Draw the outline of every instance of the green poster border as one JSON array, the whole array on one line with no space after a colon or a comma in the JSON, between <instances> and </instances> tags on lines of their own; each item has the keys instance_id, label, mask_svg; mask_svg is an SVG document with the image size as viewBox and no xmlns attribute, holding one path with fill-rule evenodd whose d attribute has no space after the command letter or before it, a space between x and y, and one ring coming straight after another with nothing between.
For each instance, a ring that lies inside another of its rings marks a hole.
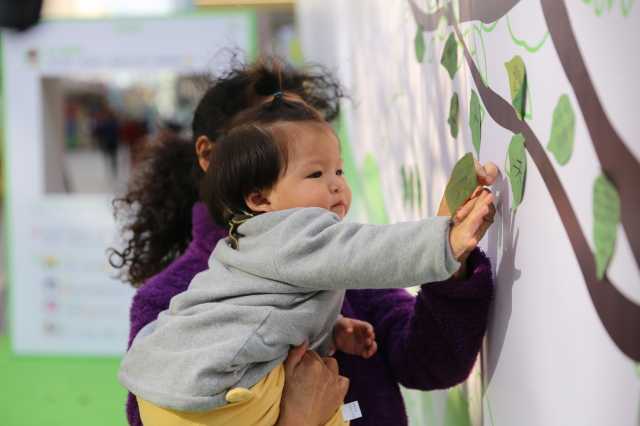
<instances>
[{"instance_id":1,"label":"green poster border","mask_svg":"<svg viewBox=\"0 0 640 426\"><path fill-rule=\"evenodd\" d=\"M126 425L125 406L126 390L115 380L120 361L118 356L99 356L15 355L11 347L12 323L14 304L12 287L14 274L12 247L14 240L10 206L12 202L7 152L7 109L4 48L4 40L0 35L0 92L2 112L0 118L3 168L2 172L4 205L2 207L4 216L5 266L6 285L5 290L5 326L0 338L0 373L4 391L0 393L0 417L3 426L81 425L102 426L113 426ZM192 17L196 18L242 14L248 17L250 30L247 57L254 61L258 55L257 12L250 8L233 9L220 9L213 11L198 11L161 16L134 16L92 19L51 19L44 22L78 22L107 21L111 22Z\"/></svg>"}]
</instances>

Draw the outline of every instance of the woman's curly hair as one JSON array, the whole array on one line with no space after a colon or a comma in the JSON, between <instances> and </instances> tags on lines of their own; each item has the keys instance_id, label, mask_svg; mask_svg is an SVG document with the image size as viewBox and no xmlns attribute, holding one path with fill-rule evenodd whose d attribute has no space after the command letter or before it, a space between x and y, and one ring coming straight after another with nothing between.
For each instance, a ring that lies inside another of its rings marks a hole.
<instances>
[{"instance_id":1,"label":"woman's curly hair","mask_svg":"<svg viewBox=\"0 0 640 426\"><path fill-rule=\"evenodd\" d=\"M198 189L204 174L199 165L195 150L195 141L203 135L214 142L228 130L233 118L240 112L257 104L263 99L279 91L297 94L309 105L321 113L328 122L339 116L340 100L345 96L340 85L330 72L319 66L295 68L276 58L266 58L249 65L244 64L233 58L230 69L219 76L210 77L206 91L195 109L192 127L192 142L175 137L153 143L148 149L144 161L131 180L127 194L113 201L115 217L120 222L125 245L122 250L109 248L109 262L115 268L120 270L120 278L138 288L148 279L162 270L186 249L191 240L192 205L199 200Z\"/></svg>"}]
</instances>

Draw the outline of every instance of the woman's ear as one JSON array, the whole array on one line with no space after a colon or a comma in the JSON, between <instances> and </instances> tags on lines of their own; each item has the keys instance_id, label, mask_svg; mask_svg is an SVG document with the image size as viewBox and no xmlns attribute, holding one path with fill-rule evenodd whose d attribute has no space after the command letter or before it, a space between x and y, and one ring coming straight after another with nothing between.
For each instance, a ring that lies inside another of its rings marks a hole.
<instances>
[{"instance_id":1,"label":"woman's ear","mask_svg":"<svg viewBox=\"0 0 640 426\"><path fill-rule=\"evenodd\" d=\"M263 192L253 192L245 197L245 202L248 208L255 212L267 212L272 211L272 207L267 194Z\"/></svg>"},{"instance_id":2,"label":"woman's ear","mask_svg":"<svg viewBox=\"0 0 640 426\"><path fill-rule=\"evenodd\" d=\"M210 155L213 148L213 142L203 135L198 137L195 143L195 149L199 164L204 173L207 171L210 163Z\"/></svg>"}]
</instances>

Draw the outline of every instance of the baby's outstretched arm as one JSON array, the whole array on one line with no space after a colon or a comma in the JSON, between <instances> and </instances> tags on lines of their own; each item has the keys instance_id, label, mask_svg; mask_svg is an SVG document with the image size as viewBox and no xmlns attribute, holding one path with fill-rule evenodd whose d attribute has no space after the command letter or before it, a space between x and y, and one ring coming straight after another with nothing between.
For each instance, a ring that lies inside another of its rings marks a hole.
<instances>
[{"instance_id":1,"label":"baby's outstretched arm","mask_svg":"<svg viewBox=\"0 0 640 426\"><path fill-rule=\"evenodd\" d=\"M287 220L281 222L281 226L274 229L272 248L269 253L273 268L262 274L270 273L269 278L301 287L322 290L369 288L393 288L410 287L427 282L444 280L452 276L460 268L460 263L454 256L449 241L450 219L445 217L431 217L419 221L398 223L390 225L378 225L354 223L340 220L336 215L320 208L305 208L287 212ZM467 249L466 233L455 240Z\"/></svg>"},{"instance_id":2,"label":"baby's outstretched arm","mask_svg":"<svg viewBox=\"0 0 640 426\"><path fill-rule=\"evenodd\" d=\"M333 333L334 342L336 349L349 354L358 355L366 359L374 355L377 350L377 344L375 340L375 335L373 326L369 322L344 317L340 317L336 322Z\"/></svg>"}]
</instances>

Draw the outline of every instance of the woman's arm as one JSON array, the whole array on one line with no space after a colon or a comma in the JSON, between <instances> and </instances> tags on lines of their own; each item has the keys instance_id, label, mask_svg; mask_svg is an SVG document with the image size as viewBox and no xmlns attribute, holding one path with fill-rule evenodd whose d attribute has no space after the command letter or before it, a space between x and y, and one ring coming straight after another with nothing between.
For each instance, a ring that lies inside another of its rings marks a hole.
<instances>
[{"instance_id":1,"label":"woman's arm","mask_svg":"<svg viewBox=\"0 0 640 426\"><path fill-rule=\"evenodd\" d=\"M396 380L406 387L424 390L446 388L465 380L472 368L486 330L488 311L493 292L493 284L490 262L480 250L476 249L467 260L469 278L424 284L416 298L402 290L362 290L349 293L349 299L353 305L364 307L365 316L360 318L374 324L380 355L385 357Z\"/></svg>"}]
</instances>

